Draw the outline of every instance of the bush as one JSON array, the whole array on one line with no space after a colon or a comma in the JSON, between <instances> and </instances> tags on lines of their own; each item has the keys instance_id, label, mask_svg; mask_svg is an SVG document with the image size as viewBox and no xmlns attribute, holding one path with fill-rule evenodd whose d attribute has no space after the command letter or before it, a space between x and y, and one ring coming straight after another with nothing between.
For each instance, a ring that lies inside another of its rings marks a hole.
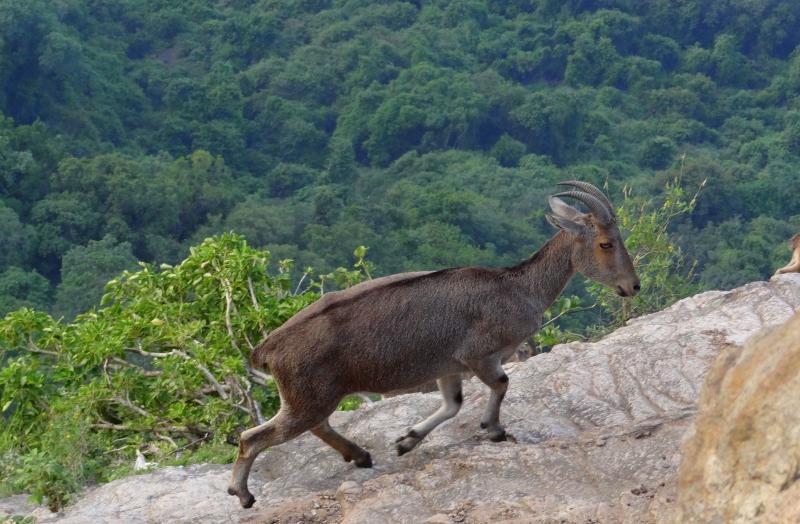
<instances>
[{"instance_id":1,"label":"bush","mask_svg":"<svg viewBox=\"0 0 800 524\"><path fill-rule=\"evenodd\" d=\"M280 401L270 377L248 366L250 350L268 333L318 297L319 282L309 281L303 291L289 281L290 260L277 263L277 274L268 274L269 252L250 248L242 237L224 233L193 248L189 257L175 267L163 264L158 268L142 263L139 271L127 271L107 284L101 307L80 315L67 325L46 314L25 308L10 313L0 323L0 409L5 422L0 432L2 491L28 491L55 510L65 503L70 492L85 483L113 478L115 467L133 462L137 449L161 463L173 461L179 450L185 463L208 447L215 449L235 441L242 428L262 423L276 411ZM354 271L341 270L325 278L341 286L355 284L370 267L362 260L367 249L359 247L357 267ZM228 461L233 455L221 453Z\"/></svg>"}]
</instances>

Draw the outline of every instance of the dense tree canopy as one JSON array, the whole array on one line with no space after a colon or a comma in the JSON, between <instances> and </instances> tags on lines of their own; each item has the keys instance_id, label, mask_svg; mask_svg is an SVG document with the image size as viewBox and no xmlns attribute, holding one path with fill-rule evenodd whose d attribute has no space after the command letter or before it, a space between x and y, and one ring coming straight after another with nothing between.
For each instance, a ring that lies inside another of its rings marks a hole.
<instances>
[{"instance_id":1,"label":"dense tree canopy","mask_svg":"<svg viewBox=\"0 0 800 524\"><path fill-rule=\"evenodd\" d=\"M187 2L58 2L2 0L0 8L0 216L0 237L10 249L0 256L0 271L16 268L48 279L47 306L67 300L65 254L108 236L129 245L134 259L172 263L206 235L232 229L243 232L256 244L325 271L341 263L358 243L368 244L378 273L447 265L509 263L526 256L550 233L541 217L545 195L559 179L574 175L607 185L616 199L626 184L642 199L658 195L665 182L680 170L688 186L709 180L692 215L680 225L679 243L698 264L700 284L727 287L768 275L776 258L774 242L800 224L797 165L800 161L800 6L791 1L555 2L547 0L420 2L337 0L310 2L244 1L222 4L199 0ZM734 242L759 230L770 236L764 243ZM731 246L713 242L721 228L729 232ZM769 220L789 226L764 227ZM741 259L745 268L729 268Z\"/></svg>"}]
</instances>

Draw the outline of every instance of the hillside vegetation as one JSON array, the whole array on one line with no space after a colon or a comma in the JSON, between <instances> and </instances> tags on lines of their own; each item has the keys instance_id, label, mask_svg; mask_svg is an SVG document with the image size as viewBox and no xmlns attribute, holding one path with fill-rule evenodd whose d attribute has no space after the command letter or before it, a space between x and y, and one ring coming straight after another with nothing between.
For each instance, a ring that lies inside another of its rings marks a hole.
<instances>
[{"instance_id":1,"label":"hillside vegetation","mask_svg":"<svg viewBox=\"0 0 800 524\"><path fill-rule=\"evenodd\" d=\"M395 2L333 1L0 0L0 317L0 410L0 493L28 489L57 507L82 483L105 480L127 472L137 450L162 463L230 459L237 431L273 413L277 400L268 378L246 367L248 351L266 333L327 290L392 272L474 264L505 265L526 258L553 233L544 219L546 199L560 179L579 178L606 188L615 203L645 290L635 301L622 303L608 291L576 278L548 317L537 342L544 348L560 340L595 334L638 314L657 310L699 288L728 288L770 275L789 255L784 243L800 226L800 4L789 0L754 2L741 0L557 2L551 0Z\"/></svg>"},{"instance_id":2,"label":"hillside vegetation","mask_svg":"<svg viewBox=\"0 0 800 524\"><path fill-rule=\"evenodd\" d=\"M104 282L139 261L176 263L207 235L233 229L276 255L324 271L346 263L357 244L368 245L377 273L468 264L508 264L524 258L551 234L542 216L546 196L562 178L579 177L607 187L618 202L624 185L632 186L632 199L658 196L665 183L679 173L690 190L709 179L693 214L673 228L705 287L725 288L768 275L787 254L781 242L800 225L800 97L800 5L791 1L746 2L741 0L557 2L547 0L399 2L353 1L191 1L3 0L0 4L0 238L0 311L31 304L70 317L99 300Z\"/></svg>"}]
</instances>

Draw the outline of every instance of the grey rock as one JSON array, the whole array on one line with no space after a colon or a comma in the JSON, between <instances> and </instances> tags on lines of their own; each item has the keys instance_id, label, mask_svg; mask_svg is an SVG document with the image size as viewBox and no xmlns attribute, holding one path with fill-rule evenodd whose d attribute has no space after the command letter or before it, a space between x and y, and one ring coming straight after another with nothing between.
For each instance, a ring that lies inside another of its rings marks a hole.
<instances>
[{"instance_id":1,"label":"grey rock","mask_svg":"<svg viewBox=\"0 0 800 524\"><path fill-rule=\"evenodd\" d=\"M681 459L680 443L696 412L698 394L709 366L726 345L739 345L762 328L782 324L800 307L800 274L792 274L725 292L707 292L681 301L663 311L637 319L595 343L574 343L557 346L551 352L505 366L511 383L500 417L517 442L492 443L477 425L489 393L475 378L466 383L464 407L457 417L438 428L413 452L397 458L391 445L407 428L436 409L440 401L436 393L401 395L332 417L332 425L372 453L374 469L358 469L342 461L339 455L309 434L264 453L255 463L249 484L258 501L251 510L240 509L237 499L225 493L230 466L208 465L179 468L172 467L118 480L88 491L62 514L44 518L41 522L341 522L345 523L404 522L572 522L634 523L670 521L676 506L676 471Z\"/></svg>"}]
</instances>

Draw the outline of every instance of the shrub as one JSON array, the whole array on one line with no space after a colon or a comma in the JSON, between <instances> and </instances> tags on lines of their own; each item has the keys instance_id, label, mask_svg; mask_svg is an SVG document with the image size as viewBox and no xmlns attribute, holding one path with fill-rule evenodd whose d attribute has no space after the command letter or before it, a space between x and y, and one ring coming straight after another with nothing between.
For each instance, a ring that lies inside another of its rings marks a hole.
<instances>
[{"instance_id":1,"label":"shrub","mask_svg":"<svg viewBox=\"0 0 800 524\"><path fill-rule=\"evenodd\" d=\"M0 431L0 450L3 491L28 491L55 510L65 503L70 492L86 482L107 480L114 476L114 467L133 462L137 450L147 454L151 460L168 464L179 450L185 463L192 454L205 458L202 448L217 449L234 441L242 428L261 423L276 411L280 401L270 377L248 366L250 350L268 333L318 297L319 282L308 279L303 290L289 281L290 260L278 262L276 275L268 273L269 252L250 248L242 237L231 233L207 239L192 250L188 258L176 266L163 264L158 268L142 263L139 271L126 271L108 284L100 307L81 314L67 325L44 313L24 308L8 314L0 323L0 407L5 423ZM358 282L369 268L363 259L366 248L357 249L357 268L326 276L328 280L343 287ZM233 455L220 453L228 461Z\"/></svg>"}]
</instances>

